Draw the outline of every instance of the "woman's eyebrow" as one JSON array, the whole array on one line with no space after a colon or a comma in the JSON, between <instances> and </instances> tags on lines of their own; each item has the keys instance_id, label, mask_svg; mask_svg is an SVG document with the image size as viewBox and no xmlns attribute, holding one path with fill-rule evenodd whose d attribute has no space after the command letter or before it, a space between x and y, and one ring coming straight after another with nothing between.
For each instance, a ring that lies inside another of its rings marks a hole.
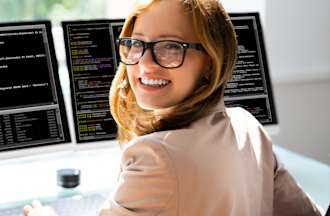
<instances>
[{"instance_id":1,"label":"woman's eyebrow","mask_svg":"<svg viewBox=\"0 0 330 216\"><path fill-rule=\"evenodd\" d=\"M160 34L162 35L157 35L157 38L176 38L183 41L185 40L182 36L175 34ZM138 32L135 32L131 35L134 36L138 36L145 37L146 35L142 33Z\"/></svg>"},{"instance_id":2,"label":"woman's eyebrow","mask_svg":"<svg viewBox=\"0 0 330 216\"><path fill-rule=\"evenodd\" d=\"M135 32L133 33L132 34L132 35L139 36L144 36L144 34L143 33Z\"/></svg>"}]
</instances>

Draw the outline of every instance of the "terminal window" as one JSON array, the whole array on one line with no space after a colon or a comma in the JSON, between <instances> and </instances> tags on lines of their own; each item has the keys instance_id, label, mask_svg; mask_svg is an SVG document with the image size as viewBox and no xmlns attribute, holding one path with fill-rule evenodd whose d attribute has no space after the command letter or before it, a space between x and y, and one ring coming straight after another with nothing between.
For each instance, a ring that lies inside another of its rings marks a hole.
<instances>
[{"instance_id":1,"label":"terminal window","mask_svg":"<svg viewBox=\"0 0 330 216\"><path fill-rule=\"evenodd\" d=\"M261 123L265 125L269 124L274 125L278 123L277 120L273 96L271 83L267 61L265 48L262 33L261 25L258 13L231 13L230 15L237 35L238 47L238 51L237 60L232 78L228 83L225 92L225 103L227 107L234 107L238 106L246 109L258 119Z\"/></svg>"},{"instance_id":2,"label":"terminal window","mask_svg":"<svg viewBox=\"0 0 330 216\"><path fill-rule=\"evenodd\" d=\"M55 53L50 32L50 22L38 23L14 23L0 24L0 126L0 150L14 149L32 146L66 142L70 140L66 119L65 109L57 72Z\"/></svg>"},{"instance_id":3,"label":"terminal window","mask_svg":"<svg viewBox=\"0 0 330 216\"><path fill-rule=\"evenodd\" d=\"M115 138L117 129L116 124L110 113L109 104L109 98L108 100L110 86L116 71L118 63L115 42L119 35L123 24L123 20L93 20L89 21L70 21L62 23L66 48L67 58L67 62L70 78L72 101L73 111L75 124L76 140L78 143Z\"/></svg>"}]
</instances>

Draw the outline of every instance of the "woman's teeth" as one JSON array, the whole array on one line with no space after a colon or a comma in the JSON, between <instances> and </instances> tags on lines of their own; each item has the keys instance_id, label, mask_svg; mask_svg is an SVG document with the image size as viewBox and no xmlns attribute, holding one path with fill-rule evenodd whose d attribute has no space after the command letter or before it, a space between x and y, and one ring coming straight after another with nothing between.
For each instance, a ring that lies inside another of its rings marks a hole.
<instances>
[{"instance_id":1,"label":"woman's teeth","mask_svg":"<svg viewBox=\"0 0 330 216\"><path fill-rule=\"evenodd\" d=\"M142 84L150 86L164 86L166 85L171 81L167 80L163 80L159 79L161 80L150 79L142 78L140 79Z\"/></svg>"}]
</instances>

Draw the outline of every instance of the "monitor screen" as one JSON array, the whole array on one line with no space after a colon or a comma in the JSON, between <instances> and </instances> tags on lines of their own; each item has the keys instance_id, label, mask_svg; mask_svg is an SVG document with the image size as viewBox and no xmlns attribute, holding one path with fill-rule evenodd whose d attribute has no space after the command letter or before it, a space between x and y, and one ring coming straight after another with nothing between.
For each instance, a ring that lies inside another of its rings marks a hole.
<instances>
[{"instance_id":1,"label":"monitor screen","mask_svg":"<svg viewBox=\"0 0 330 216\"><path fill-rule=\"evenodd\" d=\"M225 91L225 103L227 107L239 106L246 109L258 119L264 126L275 126L272 132L276 133L278 122L275 107L272 89L272 85L269 72L261 25L258 13L230 13L230 16L236 31L238 44L238 52L236 66L232 78L229 82Z\"/></svg>"},{"instance_id":2,"label":"monitor screen","mask_svg":"<svg viewBox=\"0 0 330 216\"><path fill-rule=\"evenodd\" d=\"M124 22L123 18L118 20L100 20L78 21L68 21L62 22L66 52L67 64L69 73L71 90L74 124L77 143L88 142L115 138L117 129L116 124L111 115L109 109L109 91L111 83L116 71L119 60L116 50L116 40L119 36Z\"/></svg>"},{"instance_id":3,"label":"monitor screen","mask_svg":"<svg viewBox=\"0 0 330 216\"><path fill-rule=\"evenodd\" d=\"M51 33L51 23L48 21L41 21L37 22L0 23L0 126L0 152L12 150L70 142L70 136L62 93L58 74L58 70L53 41Z\"/></svg>"}]
</instances>

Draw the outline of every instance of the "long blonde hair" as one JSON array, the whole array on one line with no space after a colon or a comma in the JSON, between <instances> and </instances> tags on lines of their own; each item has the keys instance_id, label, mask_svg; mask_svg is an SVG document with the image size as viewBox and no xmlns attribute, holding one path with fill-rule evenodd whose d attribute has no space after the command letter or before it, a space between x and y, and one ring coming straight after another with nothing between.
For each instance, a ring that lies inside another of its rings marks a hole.
<instances>
[{"instance_id":1,"label":"long blonde hair","mask_svg":"<svg viewBox=\"0 0 330 216\"><path fill-rule=\"evenodd\" d=\"M236 33L228 15L218 0L177 0L181 1L183 8L190 13L193 20L194 29L199 40L210 59L211 64L200 83L188 98L171 108L171 112L166 114L158 113L154 111L146 110L141 109L138 105L132 90L128 81L126 67L125 65L120 64L112 84L110 91L110 106L112 115L118 126L118 134L117 138L120 144L124 144L135 137L150 133L156 131L173 129L185 127L195 120L199 118L222 97L227 83L230 79L235 65L237 48ZM136 19L141 13L157 1L165 1L163 0L144 0L139 3L127 18L123 27L120 37L131 37Z\"/></svg>"}]
</instances>

